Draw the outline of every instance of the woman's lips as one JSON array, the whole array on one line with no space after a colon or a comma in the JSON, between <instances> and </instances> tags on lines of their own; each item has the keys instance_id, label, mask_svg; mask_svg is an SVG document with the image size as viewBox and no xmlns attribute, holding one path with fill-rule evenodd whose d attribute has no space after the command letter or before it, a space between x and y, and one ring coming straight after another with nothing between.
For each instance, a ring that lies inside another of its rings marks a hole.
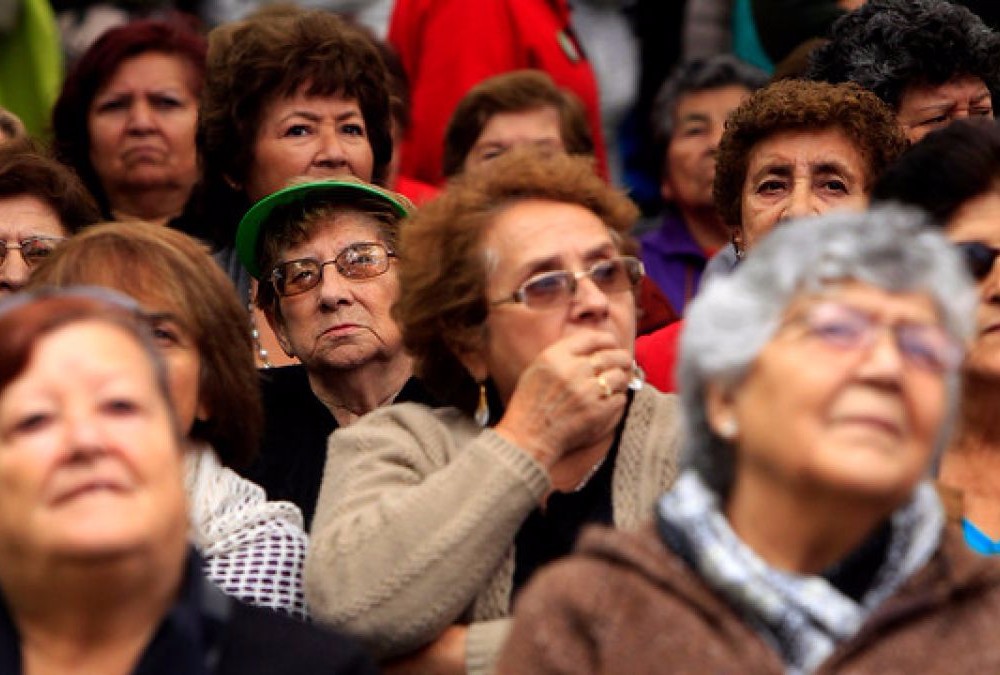
<instances>
[{"instance_id":1,"label":"woman's lips","mask_svg":"<svg viewBox=\"0 0 1000 675\"><path fill-rule=\"evenodd\" d=\"M344 324L339 324L326 328L322 333L323 336L331 337L335 337L349 334L353 332L358 328L358 324L348 323L342 323Z\"/></svg>"},{"instance_id":2,"label":"woman's lips","mask_svg":"<svg viewBox=\"0 0 1000 675\"><path fill-rule=\"evenodd\" d=\"M127 493L131 488L127 482L118 479L101 477L80 481L59 489L52 500L52 505L60 505L91 494L104 492L119 493Z\"/></svg>"},{"instance_id":3,"label":"woman's lips","mask_svg":"<svg viewBox=\"0 0 1000 675\"><path fill-rule=\"evenodd\" d=\"M834 423L839 425L856 426L868 428L897 437L901 437L903 432L902 425L894 420L887 417L881 417L877 415L858 414L840 416L834 419Z\"/></svg>"}]
</instances>

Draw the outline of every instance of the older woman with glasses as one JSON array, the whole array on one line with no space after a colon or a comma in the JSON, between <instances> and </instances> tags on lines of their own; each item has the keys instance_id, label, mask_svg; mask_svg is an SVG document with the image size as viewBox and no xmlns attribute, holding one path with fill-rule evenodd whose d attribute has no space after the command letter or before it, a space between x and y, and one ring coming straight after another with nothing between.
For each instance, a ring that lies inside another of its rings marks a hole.
<instances>
[{"instance_id":1,"label":"older woman with glasses","mask_svg":"<svg viewBox=\"0 0 1000 675\"><path fill-rule=\"evenodd\" d=\"M66 238L100 219L97 206L85 187L73 172L58 162L41 153L39 148L25 138L0 144L0 297L15 293L26 284L34 268L42 261Z\"/></svg>"},{"instance_id":2,"label":"older woman with glasses","mask_svg":"<svg viewBox=\"0 0 1000 675\"><path fill-rule=\"evenodd\" d=\"M1000 248L1000 131L993 122L964 120L931 134L911 148L877 183L872 197L877 200L893 200L927 209L962 253L979 291L976 332L963 367L964 373L961 414L956 434L942 460L940 479L962 524L968 545L982 554L1000 555L1000 429L997 425L996 409L1000 388L1000 268L995 264Z\"/></svg>"},{"instance_id":3,"label":"older woman with glasses","mask_svg":"<svg viewBox=\"0 0 1000 675\"><path fill-rule=\"evenodd\" d=\"M635 287L643 272L639 261L627 255L626 235L636 216L636 207L596 176L586 160L519 149L493 161L488 171L470 172L456 179L440 197L409 218L401 234L399 270L401 296L393 312L422 383L447 407L436 410L413 403L382 408L332 436L306 571L307 598L316 618L360 636L379 658L397 665L447 672L487 672L506 633L511 596L544 564L569 552L579 528L592 521L625 528L639 522L674 478L678 433L675 399L642 386L631 357L636 322Z\"/></svg>"},{"instance_id":4,"label":"older woman with glasses","mask_svg":"<svg viewBox=\"0 0 1000 675\"><path fill-rule=\"evenodd\" d=\"M970 336L975 298L958 256L938 233L923 228L917 211L883 210L862 214L829 214L805 225L782 227L759 245L733 276L710 283L689 307L680 363L680 390L687 431L683 474L656 507L653 524L636 533L593 530L585 535L572 558L543 572L519 600L513 633L499 664L499 673L861 673L994 673L1000 666L995 627L1000 614L1000 567L967 551L959 532L949 527L929 476L945 446L957 410L963 342Z\"/></svg>"},{"instance_id":5,"label":"older woman with glasses","mask_svg":"<svg viewBox=\"0 0 1000 675\"><path fill-rule=\"evenodd\" d=\"M261 281L256 299L286 354L299 358L301 365L265 370L262 381L266 424L261 456L245 475L264 487L271 499L291 500L302 509L308 527L314 512L324 468L327 438L335 429L349 425L369 411L395 401L428 401L425 391L412 376L412 362L389 310L400 292L395 249L401 221L413 208L405 198L373 185L352 179L306 181L278 191L257 203L240 222L236 249L249 273Z\"/></svg>"}]
</instances>

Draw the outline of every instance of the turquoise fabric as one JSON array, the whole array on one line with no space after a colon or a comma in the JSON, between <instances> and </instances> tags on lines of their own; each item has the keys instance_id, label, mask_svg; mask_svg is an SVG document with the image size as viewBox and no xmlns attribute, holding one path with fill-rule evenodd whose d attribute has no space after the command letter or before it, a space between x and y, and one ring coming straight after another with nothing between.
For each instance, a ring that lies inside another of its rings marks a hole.
<instances>
[{"instance_id":1,"label":"turquoise fabric","mask_svg":"<svg viewBox=\"0 0 1000 675\"><path fill-rule=\"evenodd\" d=\"M769 73L773 73L774 65L765 52L758 37L752 14L751 0L734 0L732 10L732 37L733 53L742 60L760 68Z\"/></svg>"},{"instance_id":2,"label":"turquoise fabric","mask_svg":"<svg viewBox=\"0 0 1000 675\"><path fill-rule=\"evenodd\" d=\"M48 132L50 121L51 109L60 91L63 73L62 54L59 34L52 8L48 0L22 0L18 21L11 33L0 36L0 104L15 114L20 118L31 135L38 136Z\"/></svg>"},{"instance_id":3,"label":"turquoise fabric","mask_svg":"<svg viewBox=\"0 0 1000 675\"><path fill-rule=\"evenodd\" d=\"M995 541L991 539L971 522L963 517L962 522L963 535L968 546L974 551L983 555L996 555L1000 554L1000 540Z\"/></svg>"}]
</instances>

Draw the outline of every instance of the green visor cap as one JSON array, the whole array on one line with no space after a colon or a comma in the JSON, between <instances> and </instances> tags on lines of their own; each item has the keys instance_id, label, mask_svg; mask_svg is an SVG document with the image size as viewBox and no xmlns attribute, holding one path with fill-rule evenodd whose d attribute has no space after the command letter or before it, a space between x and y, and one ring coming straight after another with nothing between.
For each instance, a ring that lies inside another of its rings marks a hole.
<instances>
[{"instance_id":1,"label":"green visor cap","mask_svg":"<svg viewBox=\"0 0 1000 675\"><path fill-rule=\"evenodd\" d=\"M253 205L240 221L236 235L236 251L241 263L253 277L260 279L262 274L258 259L258 245L262 232L273 212L277 208L319 198L333 205L349 206L373 198L384 203L402 219L414 210L413 205L404 197L380 187L354 179L340 179L303 182L286 187L263 198Z\"/></svg>"}]
</instances>

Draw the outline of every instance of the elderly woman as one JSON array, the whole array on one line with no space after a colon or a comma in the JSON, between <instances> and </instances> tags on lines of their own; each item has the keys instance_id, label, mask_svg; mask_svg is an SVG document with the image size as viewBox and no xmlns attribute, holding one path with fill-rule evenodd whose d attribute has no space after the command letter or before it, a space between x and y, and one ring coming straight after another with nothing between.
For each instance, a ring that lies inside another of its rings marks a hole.
<instances>
[{"instance_id":1,"label":"elderly woman","mask_svg":"<svg viewBox=\"0 0 1000 675\"><path fill-rule=\"evenodd\" d=\"M139 223L110 223L96 226L70 240L54 252L31 279L34 286L98 285L127 293L152 317L156 344L166 364L171 396L181 430L194 447L187 457L186 485L191 502L191 538L205 560L205 574L226 592L252 604L277 609L301 618L306 615L301 588L301 568L307 543L299 511L292 504L267 501L262 489L235 474L231 468L245 465L256 450L260 428L261 406L244 310L236 298L231 284L200 243L176 230Z\"/></svg>"},{"instance_id":2,"label":"elderly woman","mask_svg":"<svg viewBox=\"0 0 1000 675\"><path fill-rule=\"evenodd\" d=\"M506 631L511 596L541 565L568 552L579 529L589 521L625 527L637 523L674 476L677 439L675 401L641 385L634 375L631 349L635 331L635 287L643 273L640 261L621 253L637 209L595 175L588 160L561 155L541 156L521 149L494 160L488 171L468 172L407 221L401 235L400 298L393 311L423 383L447 407L436 410L413 403L382 408L332 435L306 570L307 597L315 618L360 636L383 661L424 649L404 664L448 672L487 672Z\"/></svg>"},{"instance_id":3,"label":"elderly woman","mask_svg":"<svg viewBox=\"0 0 1000 675\"><path fill-rule=\"evenodd\" d=\"M321 10L305 11L284 8L260 13L245 20L221 26L211 33L207 77L199 125L199 148L203 157L205 187L198 210L198 222L214 224L213 240L222 251L218 257L244 298L256 292L232 249L237 223L253 203L286 186L292 178L352 177L383 185L392 154L389 74L371 36L333 14ZM262 314L254 313L259 337L257 362L264 367L280 357Z\"/></svg>"},{"instance_id":4,"label":"elderly woman","mask_svg":"<svg viewBox=\"0 0 1000 675\"><path fill-rule=\"evenodd\" d=\"M443 162L444 177L451 179L466 171L478 169L515 147L532 146L545 152L562 152L594 159L595 145L582 104L571 91L557 87L550 76L537 70L518 70L489 78L474 86L459 102L445 130ZM639 334L649 333L677 319L679 315L653 281L644 275L639 285Z\"/></svg>"},{"instance_id":5,"label":"elderly woman","mask_svg":"<svg viewBox=\"0 0 1000 675\"><path fill-rule=\"evenodd\" d=\"M962 520L966 542L981 554L1000 554L1000 430L997 426L996 403L1000 388L1000 353L996 330L1000 324L1000 272L995 264L1000 237L1000 130L990 121L960 121L942 130L931 133L900 158L876 184L872 199L897 201L921 207L931 213L963 255L979 290L976 332L965 362L961 412L957 432L944 456L939 475L940 482L961 499L956 510Z\"/></svg>"},{"instance_id":6,"label":"elderly woman","mask_svg":"<svg viewBox=\"0 0 1000 675\"><path fill-rule=\"evenodd\" d=\"M719 214L731 233L732 243L709 262L704 275L727 274L758 241L784 220L818 215L833 210L862 210L876 179L905 149L906 141L890 110L875 95L852 84L832 85L824 83L787 80L774 83L755 92L730 115L717 152L713 196ZM647 374L649 382L664 391L673 391L678 338L683 325L679 322L636 341L637 360Z\"/></svg>"},{"instance_id":7,"label":"elderly woman","mask_svg":"<svg viewBox=\"0 0 1000 675\"><path fill-rule=\"evenodd\" d=\"M834 82L854 82L872 91L893 109L909 140L914 141L956 119L971 117L994 118L992 95L1000 90L1000 35L984 25L980 18L963 6L939 0L869 0L858 9L846 15L833 25L830 42L813 52L808 76L812 79Z\"/></svg>"},{"instance_id":8,"label":"elderly woman","mask_svg":"<svg viewBox=\"0 0 1000 675\"><path fill-rule=\"evenodd\" d=\"M4 673L224 673L374 673L361 651L346 640L301 623L230 600L202 578L197 557L189 552L184 484L184 436L170 403L168 377L149 327L126 298L90 291L22 296L0 309L0 539L0 670Z\"/></svg>"},{"instance_id":9,"label":"elderly woman","mask_svg":"<svg viewBox=\"0 0 1000 675\"><path fill-rule=\"evenodd\" d=\"M957 531L948 527L929 474L945 446L957 407L963 341L970 335L975 299L957 255L938 233L921 228L917 212L885 210L862 214L830 214L810 223L782 228L760 246L734 276L709 283L688 311L680 370L682 402L688 434L681 477L657 505L652 526L633 534L597 530L584 536L574 557L543 572L519 600L513 633L498 669L500 673L697 672L810 673L816 672L977 673L1000 669L995 626L1000 617L1000 568L968 551Z\"/></svg>"},{"instance_id":10,"label":"elderly woman","mask_svg":"<svg viewBox=\"0 0 1000 675\"><path fill-rule=\"evenodd\" d=\"M16 292L25 285L33 268L44 259L66 238L98 220L99 214L92 198L75 174L58 162L44 155L29 141L22 139L0 144L0 297Z\"/></svg>"},{"instance_id":11,"label":"elderly woman","mask_svg":"<svg viewBox=\"0 0 1000 675\"><path fill-rule=\"evenodd\" d=\"M53 113L54 146L60 159L76 170L98 201L105 217L121 220L139 219L161 224L181 214L199 175L195 139L199 98L204 78L206 46L205 39L184 24L175 21L143 20L109 30L94 43L69 72Z\"/></svg>"},{"instance_id":12,"label":"elderly woman","mask_svg":"<svg viewBox=\"0 0 1000 675\"><path fill-rule=\"evenodd\" d=\"M325 464L327 438L335 429L349 425L369 411L396 401L431 401L412 373L412 358L404 351L401 335L389 312L399 293L396 256L400 222L413 208L405 198L376 186L354 180L306 181L281 190L259 201L241 221L237 236L237 251L248 271L261 281L256 299L286 354L300 359L302 365L265 370L262 377L266 417L265 435L260 459L244 474L265 488L271 499L287 499L301 507L307 527L312 521Z\"/></svg>"}]
</instances>

